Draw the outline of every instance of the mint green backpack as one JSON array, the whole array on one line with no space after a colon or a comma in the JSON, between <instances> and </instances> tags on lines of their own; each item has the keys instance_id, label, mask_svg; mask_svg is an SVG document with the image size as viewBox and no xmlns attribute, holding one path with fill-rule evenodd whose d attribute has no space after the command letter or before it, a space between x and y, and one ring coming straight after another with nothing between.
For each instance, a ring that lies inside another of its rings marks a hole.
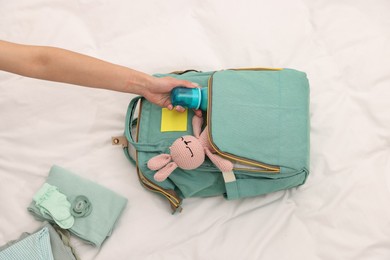
<instances>
[{"instance_id":1,"label":"mint green backpack","mask_svg":"<svg viewBox=\"0 0 390 260\"><path fill-rule=\"evenodd\" d=\"M233 173L227 176L223 175L207 158L199 168L192 170L175 169L168 179L162 182L156 182L152 176L156 173L147 167L148 159L162 153L169 153L169 147L178 138L185 135L192 135L192 123L193 111L189 110L182 114L176 115L149 102L142 97L137 97L130 101L127 113L125 127L125 136L112 138L114 144L121 144L128 159L136 165L139 180L145 188L162 195L169 201L173 212L181 211L182 198L218 196L222 195L229 200L255 196L298 186L304 183L309 173L309 87L305 72L289 69L252 68L254 69L238 69L209 72L188 71L154 75L158 77L169 76L198 83L201 87L208 87L208 110L203 115L205 119L204 127L209 127L209 140L220 156L231 161L234 165Z\"/></svg>"}]
</instances>

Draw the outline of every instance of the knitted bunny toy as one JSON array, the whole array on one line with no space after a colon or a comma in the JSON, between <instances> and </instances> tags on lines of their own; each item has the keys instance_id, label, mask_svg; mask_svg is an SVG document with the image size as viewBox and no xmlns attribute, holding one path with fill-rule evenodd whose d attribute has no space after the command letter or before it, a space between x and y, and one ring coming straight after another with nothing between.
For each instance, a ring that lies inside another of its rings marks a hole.
<instances>
[{"instance_id":1,"label":"knitted bunny toy","mask_svg":"<svg viewBox=\"0 0 390 260\"><path fill-rule=\"evenodd\" d=\"M233 164L228 160L224 159L218 155L214 154L214 150L211 146L208 140L208 130L206 127L202 133L201 130L203 119L195 115L192 120L193 130L194 136L189 135L183 136L175 140L170 148L170 154L160 154L150 159L147 164L148 168L152 170L158 170L154 176L155 181L163 182L177 167L187 170L195 169L203 163L205 159L206 154L214 164L223 172L228 172L233 170Z\"/></svg>"}]
</instances>

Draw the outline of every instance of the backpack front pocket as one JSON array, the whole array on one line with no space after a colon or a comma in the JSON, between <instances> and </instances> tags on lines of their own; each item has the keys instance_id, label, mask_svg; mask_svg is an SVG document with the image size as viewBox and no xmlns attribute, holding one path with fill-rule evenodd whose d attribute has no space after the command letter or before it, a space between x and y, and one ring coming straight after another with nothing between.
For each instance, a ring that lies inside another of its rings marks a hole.
<instances>
[{"instance_id":1,"label":"backpack front pocket","mask_svg":"<svg viewBox=\"0 0 390 260\"><path fill-rule=\"evenodd\" d=\"M214 73L210 79L208 88L209 102L208 106L207 125L209 129L209 139L213 147L220 155L233 161L236 170L243 169L247 171L268 173L273 174L280 172L279 159L279 114L278 71L237 71L227 70Z\"/></svg>"}]
</instances>

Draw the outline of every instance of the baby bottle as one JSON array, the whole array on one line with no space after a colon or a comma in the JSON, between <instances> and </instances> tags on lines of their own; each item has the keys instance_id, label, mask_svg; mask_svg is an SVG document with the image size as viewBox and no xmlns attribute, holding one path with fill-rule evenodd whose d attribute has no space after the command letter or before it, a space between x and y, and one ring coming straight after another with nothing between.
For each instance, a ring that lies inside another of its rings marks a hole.
<instances>
[{"instance_id":1,"label":"baby bottle","mask_svg":"<svg viewBox=\"0 0 390 260\"><path fill-rule=\"evenodd\" d=\"M171 92L171 103L175 106L179 105L186 108L200 109L204 111L207 111L208 98L208 93L207 88L191 88L179 87L175 87Z\"/></svg>"}]
</instances>

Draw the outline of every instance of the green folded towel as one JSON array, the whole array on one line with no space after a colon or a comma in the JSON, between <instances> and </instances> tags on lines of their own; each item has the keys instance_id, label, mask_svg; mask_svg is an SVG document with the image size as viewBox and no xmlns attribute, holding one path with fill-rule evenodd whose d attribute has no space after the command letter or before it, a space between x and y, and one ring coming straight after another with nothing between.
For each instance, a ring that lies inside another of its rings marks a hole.
<instances>
[{"instance_id":1,"label":"green folded towel","mask_svg":"<svg viewBox=\"0 0 390 260\"><path fill-rule=\"evenodd\" d=\"M65 194L72 205L73 215L75 219L74 225L68 230L73 234L99 248L106 238L111 235L114 226L124 209L127 203L127 199L120 195L98 184L83 178L69 171L58 166L53 166L50 171L49 175L47 179L47 183L57 187L61 193ZM47 215L43 216L33 200L27 210L39 220L48 220L50 223L55 221ZM82 211L85 206L85 212Z\"/></svg>"}]
</instances>

